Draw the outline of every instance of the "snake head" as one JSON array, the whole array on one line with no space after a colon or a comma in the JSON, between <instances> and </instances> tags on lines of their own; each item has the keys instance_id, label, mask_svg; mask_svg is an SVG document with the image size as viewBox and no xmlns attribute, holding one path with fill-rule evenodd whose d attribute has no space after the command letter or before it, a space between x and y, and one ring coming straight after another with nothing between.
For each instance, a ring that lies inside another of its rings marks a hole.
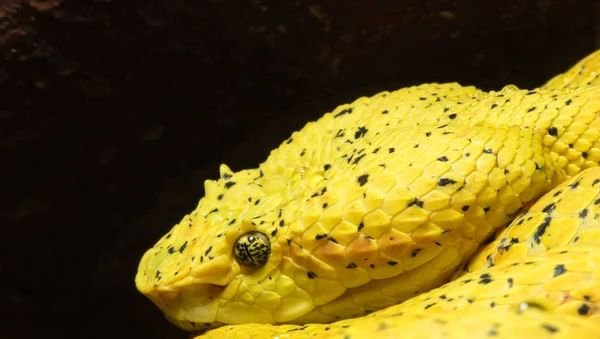
<instances>
[{"instance_id":1,"label":"snake head","mask_svg":"<svg viewBox=\"0 0 600 339\"><path fill-rule=\"evenodd\" d=\"M188 330L209 329L223 324L253 322L274 322L270 311L264 307L274 303L275 294L258 288L278 276L277 266L281 258L281 250L277 243L272 244L267 236L251 220L244 220L236 226L225 227L210 221L196 226L191 218L192 227L187 227L190 222L188 217L158 242L155 247L146 252L141 261L136 279L137 288L160 308L171 322L180 327Z\"/></svg>"},{"instance_id":2,"label":"snake head","mask_svg":"<svg viewBox=\"0 0 600 339\"><path fill-rule=\"evenodd\" d=\"M257 169L233 173L225 166L221 166L221 180L205 182L205 197L201 199L197 209L185 217L157 242L155 246L146 252L141 260L135 280L137 289L157 305L171 322L177 326L190 331L204 330L227 324L236 324L252 322L265 323L274 323L291 320L313 309L314 305L309 293L297 286L293 275L282 273L283 266L289 272L291 261L283 259L289 245L283 223L276 222L280 212L276 207L280 204L275 195L267 195L261 185L255 185L255 179L261 174Z\"/></svg>"}]
</instances>

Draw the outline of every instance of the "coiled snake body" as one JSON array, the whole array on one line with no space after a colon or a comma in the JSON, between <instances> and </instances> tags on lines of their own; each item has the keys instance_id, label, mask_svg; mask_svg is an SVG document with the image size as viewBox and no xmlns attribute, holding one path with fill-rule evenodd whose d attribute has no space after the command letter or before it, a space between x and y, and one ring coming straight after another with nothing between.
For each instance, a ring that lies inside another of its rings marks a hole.
<instances>
[{"instance_id":1,"label":"coiled snake body","mask_svg":"<svg viewBox=\"0 0 600 339\"><path fill-rule=\"evenodd\" d=\"M456 84L428 84L378 94L339 107L295 133L278 147L259 168L234 172L222 164L219 180L205 182L205 194L198 206L143 256L136 279L137 288L161 308L171 322L190 331L207 331L200 337L255 338L359 338L373 333L388 338L541 337L600 338L600 167L600 50L534 91L508 86L499 91L486 92Z\"/></svg>"}]
</instances>

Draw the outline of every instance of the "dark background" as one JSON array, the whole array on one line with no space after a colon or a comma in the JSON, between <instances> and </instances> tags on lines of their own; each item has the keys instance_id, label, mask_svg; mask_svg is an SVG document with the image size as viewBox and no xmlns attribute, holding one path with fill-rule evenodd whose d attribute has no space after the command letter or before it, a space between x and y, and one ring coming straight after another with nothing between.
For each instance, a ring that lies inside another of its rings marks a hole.
<instances>
[{"instance_id":1,"label":"dark background","mask_svg":"<svg viewBox=\"0 0 600 339\"><path fill-rule=\"evenodd\" d=\"M0 0L0 167L1 189L0 222L2 226L0 266L3 299L0 338L93 338L104 337L185 338L185 334L168 324L156 307L135 291L133 280L140 255L194 207L203 193L203 179L216 178L221 161L236 170L257 165L282 140L309 121L356 97L418 83L455 81L494 90L511 82L525 88L536 86L600 46L600 5L594 1L575 0L429 1L305 1L214 1L199 0L79 1Z\"/></svg>"}]
</instances>

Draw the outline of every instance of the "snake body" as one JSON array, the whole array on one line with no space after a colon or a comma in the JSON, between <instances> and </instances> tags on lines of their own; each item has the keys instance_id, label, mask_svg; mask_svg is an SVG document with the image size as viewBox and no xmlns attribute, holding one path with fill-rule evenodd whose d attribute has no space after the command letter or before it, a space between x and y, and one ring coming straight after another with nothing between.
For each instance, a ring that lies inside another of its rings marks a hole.
<instances>
[{"instance_id":1,"label":"snake body","mask_svg":"<svg viewBox=\"0 0 600 339\"><path fill-rule=\"evenodd\" d=\"M172 323L189 331L207 331L201 337L353 338L378 333L388 338L405 337L417 338L506 337L600 337L600 167L600 50L535 90L523 90L511 85L491 93L455 84L426 84L378 94L339 107L294 133L257 168L235 172L222 164L218 180L205 182L205 194L198 206L143 256L136 278L137 288L159 306Z\"/></svg>"}]
</instances>

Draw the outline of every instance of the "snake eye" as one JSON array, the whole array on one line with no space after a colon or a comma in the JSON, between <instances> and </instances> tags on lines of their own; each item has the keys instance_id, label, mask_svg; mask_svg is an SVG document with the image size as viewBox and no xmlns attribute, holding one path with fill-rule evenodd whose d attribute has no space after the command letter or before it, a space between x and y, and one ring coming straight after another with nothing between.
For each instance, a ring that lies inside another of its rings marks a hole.
<instances>
[{"instance_id":1,"label":"snake eye","mask_svg":"<svg viewBox=\"0 0 600 339\"><path fill-rule=\"evenodd\" d=\"M269 258L271 251L270 241L266 235L257 231L251 231L241 235L235 242L233 251L238 262L243 265L254 268L259 268L265 265Z\"/></svg>"}]
</instances>

